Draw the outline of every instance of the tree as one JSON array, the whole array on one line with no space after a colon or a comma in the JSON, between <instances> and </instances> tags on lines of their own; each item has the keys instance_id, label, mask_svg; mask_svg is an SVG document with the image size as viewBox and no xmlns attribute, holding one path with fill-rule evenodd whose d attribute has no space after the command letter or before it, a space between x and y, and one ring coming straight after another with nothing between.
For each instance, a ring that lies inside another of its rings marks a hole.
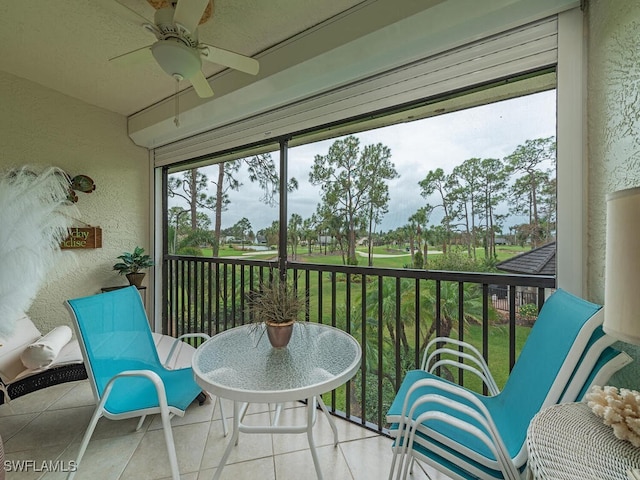
<instances>
[{"instance_id":1,"label":"tree","mask_svg":"<svg viewBox=\"0 0 640 480\"><path fill-rule=\"evenodd\" d=\"M279 246L279 221L275 219L270 226L263 229L257 233L264 235L267 245L271 246L274 245Z\"/></svg>"},{"instance_id":2,"label":"tree","mask_svg":"<svg viewBox=\"0 0 640 480\"><path fill-rule=\"evenodd\" d=\"M434 245L441 245L442 251L444 253L446 253L446 247L450 235L447 231L443 225L435 225L430 228L428 234L430 239L432 239Z\"/></svg>"},{"instance_id":3,"label":"tree","mask_svg":"<svg viewBox=\"0 0 640 480\"><path fill-rule=\"evenodd\" d=\"M202 255L200 247L203 245L207 245L212 246L214 242L214 238L211 232L206 230L197 229L192 231L179 241L176 253L183 255L191 255L200 256Z\"/></svg>"},{"instance_id":4,"label":"tree","mask_svg":"<svg viewBox=\"0 0 640 480\"><path fill-rule=\"evenodd\" d=\"M414 222L417 226L416 232L418 235L418 249L420 249L421 238L424 236L422 259L423 266L427 266L428 242L428 222L433 209L431 205L428 204L419 208L409 219L410 222ZM415 265L415 257L413 260Z\"/></svg>"},{"instance_id":5,"label":"tree","mask_svg":"<svg viewBox=\"0 0 640 480\"><path fill-rule=\"evenodd\" d=\"M368 265L373 267L373 233L374 227L380 223L384 215L388 213L389 193L388 185L385 180L390 180L399 177L394 165L389 160L391 156L390 149L380 143L373 145L368 145L364 147L362 155L366 160L364 161L371 167L368 173L370 184L366 191L365 203L368 207L365 214L368 236Z\"/></svg>"},{"instance_id":6,"label":"tree","mask_svg":"<svg viewBox=\"0 0 640 480\"><path fill-rule=\"evenodd\" d=\"M476 255L475 248L477 244L475 219L478 212L479 180L481 176L481 160L475 157L466 160L461 164L453 168L450 180L453 187L451 195L457 201L459 206L458 210L461 214L461 218L465 227L467 250L469 256L475 259Z\"/></svg>"},{"instance_id":7,"label":"tree","mask_svg":"<svg viewBox=\"0 0 640 480\"><path fill-rule=\"evenodd\" d=\"M540 204L539 211L544 234L543 240L546 242L551 239L553 235L552 233L556 227L557 199L556 193L557 189L557 183L556 178L549 178L544 184L541 189Z\"/></svg>"},{"instance_id":8,"label":"tree","mask_svg":"<svg viewBox=\"0 0 640 480\"><path fill-rule=\"evenodd\" d=\"M402 234L403 242L408 240L409 245L409 249L411 256L411 263L413 264L414 260L415 244L415 239L416 233L415 223L411 222L399 228Z\"/></svg>"},{"instance_id":9,"label":"tree","mask_svg":"<svg viewBox=\"0 0 640 480\"><path fill-rule=\"evenodd\" d=\"M172 253L177 253L180 249L178 243L182 244L181 237L189 236L194 233L201 236L210 235L205 238L213 238L210 234L209 230L211 222L210 218L204 212L198 212L196 216L196 227L194 230L191 220L189 216L191 211L182 209L182 207L174 206L169 209L168 214L168 244L172 249ZM212 244L211 242L201 242L203 243Z\"/></svg>"},{"instance_id":10,"label":"tree","mask_svg":"<svg viewBox=\"0 0 640 480\"><path fill-rule=\"evenodd\" d=\"M317 219L315 215L313 215L309 218L304 219L302 225L301 234L303 239L307 242L308 252L310 255L312 252L313 241L317 238Z\"/></svg>"},{"instance_id":11,"label":"tree","mask_svg":"<svg viewBox=\"0 0 640 480\"><path fill-rule=\"evenodd\" d=\"M236 160L218 164L218 173L217 180L212 182L216 189L216 195L214 229L214 244L212 254L215 257L219 255L219 249L221 234L221 222L222 212L229 203L228 190L238 190L241 184L235 176L240 168L240 161Z\"/></svg>"},{"instance_id":12,"label":"tree","mask_svg":"<svg viewBox=\"0 0 640 480\"><path fill-rule=\"evenodd\" d=\"M541 165L545 162L555 162L556 154L556 145L554 137L549 137L525 141L525 145L519 145L514 152L505 158L510 173L523 173L523 176L516 181L517 188L513 189L514 200L520 208L520 213L528 205L532 248L539 246L542 239L542 231L540 223L539 206L539 200L545 183L550 177L549 173L541 171Z\"/></svg>"},{"instance_id":13,"label":"tree","mask_svg":"<svg viewBox=\"0 0 640 480\"><path fill-rule=\"evenodd\" d=\"M467 322L479 323L483 313L482 291L476 284L465 284L463 292L463 299L459 298L458 283L445 281L440 283L440 304L436 302L436 287L423 289L422 302L429 311L432 321L430 326L422 340L421 351L423 351L426 345L438 331L438 336L450 337L452 329L459 332L459 328L464 328ZM459 316L459 302L462 302L463 318ZM438 308L440 312L440 321L439 326L436 321ZM495 311L490 309L490 317L495 317Z\"/></svg>"},{"instance_id":14,"label":"tree","mask_svg":"<svg viewBox=\"0 0 640 480\"><path fill-rule=\"evenodd\" d=\"M345 242L348 235L345 235L348 229L345 218L333 214L325 208L319 206L323 221L323 226L325 234L325 256L327 253L327 247L328 245L331 253L332 253L336 250L336 246L340 251L343 264L347 264L348 262L346 253Z\"/></svg>"},{"instance_id":15,"label":"tree","mask_svg":"<svg viewBox=\"0 0 640 480\"><path fill-rule=\"evenodd\" d=\"M191 221L189 217L190 211L178 206L173 206L168 211L168 226L178 230L179 233L183 233L186 231L191 229Z\"/></svg>"},{"instance_id":16,"label":"tree","mask_svg":"<svg viewBox=\"0 0 640 480\"><path fill-rule=\"evenodd\" d=\"M191 223L191 229L195 231L198 227L197 222L197 213L198 208L213 210L218 202L215 197L208 195L206 191L208 187L208 177L195 168L183 172L181 178L173 176L168 178L168 197L179 197L187 201L189 207Z\"/></svg>"},{"instance_id":17,"label":"tree","mask_svg":"<svg viewBox=\"0 0 640 480\"><path fill-rule=\"evenodd\" d=\"M446 175L441 167L428 172L426 177L418 183L421 188L421 195L426 199L436 192L439 194L441 203L433 206L436 207L442 207L444 211L444 215L441 223L444 229L444 235L439 236L443 240L442 247L443 253L447 254L447 245L452 235L452 221L457 215L453 207L453 198L451 194L452 184L450 176Z\"/></svg>"},{"instance_id":18,"label":"tree","mask_svg":"<svg viewBox=\"0 0 640 480\"><path fill-rule=\"evenodd\" d=\"M413 268L418 269L423 269L424 267L424 259L421 251L417 250L414 255L413 262Z\"/></svg>"},{"instance_id":19,"label":"tree","mask_svg":"<svg viewBox=\"0 0 640 480\"><path fill-rule=\"evenodd\" d=\"M296 259L296 255L298 243L301 233L302 222L302 218L298 213L293 213L290 218L288 225L288 234L291 246L292 252L292 259L295 260Z\"/></svg>"},{"instance_id":20,"label":"tree","mask_svg":"<svg viewBox=\"0 0 640 480\"><path fill-rule=\"evenodd\" d=\"M327 155L316 155L309 178L311 183L321 187L323 208L344 219L347 226L347 264L357 264L355 248L356 244L356 230L359 223L372 225L374 221L378 221L388 202L388 192L385 181L398 176L394 166L390 161L391 151L383 144L369 145L361 152L359 140L353 135L335 141L330 147Z\"/></svg>"},{"instance_id":21,"label":"tree","mask_svg":"<svg viewBox=\"0 0 640 480\"><path fill-rule=\"evenodd\" d=\"M524 224L522 229L530 243L532 248L540 245L543 241L544 233L545 229L542 220L541 198L544 191L548 190L548 185L551 180L548 173L539 170L530 176L524 176L517 179L514 183L511 190L512 204L511 202L510 213L528 217L528 223ZM531 187L532 182L536 184L536 188L537 194L532 194Z\"/></svg>"},{"instance_id":22,"label":"tree","mask_svg":"<svg viewBox=\"0 0 640 480\"><path fill-rule=\"evenodd\" d=\"M481 160L480 167L479 186L480 218L485 220L485 258L497 256L495 241L496 226L500 223L503 216L496 215L495 212L497 205L504 200L506 196L505 191L507 184L508 173L503 164L499 159L488 158Z\"/></svg>"},{"instance_id":23,"label":"tree","mask_svg":"<svg viewBox=\"0 0 640 480\"><path fill-rule=\"evenodd\" d=\"M212 182L216 188L215 220L214 233L216 240L213 251L213 256L219 256L219 243L221 231L221 220L222 212L229 203L228 194L230 190L239 190L241 184L237 177L239 171L242 165L246 165L250 181L258 183L262 190L263 194L260 200L269 205L274 205L276 196L279 192L279 178L274 161L269 152L237 160L229 161L219 164L217 180ZM298 188L298 181L294 178L290 178L287 184L287 190L292 191Z\"/></svg>"},{"instance_id":24,"label":"tree","mask_svg":"<svg viewBox=\"0 0 640 480\"><path fill-rule=\"evenodd\" d=\"M249 220L245 217L241 218L231 229L233 234L236 238L240 238L242 243L242 248L244 247L244 243L248 234L251 230L251 224Z\"/></svg>"},{"instance_id":25,"label":"tree","mask_svg":"<svg viewBox=\"0 0 640 480\"><path fill-rule=\"evenodd\" d=\"M327 205L319 204L318 203L316 211L313 215L318 219L317 227L318 235L318 242L321 251L324 246L324 254L327 255L327 246L342 235L340 228L340 222L334 214L334 212L329 209ZM346 261L343 253L343 263Z\"/></svg>"},{"instance_id":26,"label":"tree","mask_svg":"<svg viewBox=\"0 0 640 480\"><path fill-rule=\"evenodd\" d=\"M405 352L409 350L409 342L405 330L406 324L413 324L415 320L415 316L407 315L406 309L413 307L412 299L415 294L415 283L409 279L402 279L400 288L401 296L397 296L396 280L389 278L385 278L377 288L367 288L366 295L367 315L372 318L377 318L382 320L383 324L386 328L392 345L399 342ZM397 302L400 302L400 320L396 321ZM398 326L398 331L396 331L396 323Z\"/></svg>"}]
</instances>

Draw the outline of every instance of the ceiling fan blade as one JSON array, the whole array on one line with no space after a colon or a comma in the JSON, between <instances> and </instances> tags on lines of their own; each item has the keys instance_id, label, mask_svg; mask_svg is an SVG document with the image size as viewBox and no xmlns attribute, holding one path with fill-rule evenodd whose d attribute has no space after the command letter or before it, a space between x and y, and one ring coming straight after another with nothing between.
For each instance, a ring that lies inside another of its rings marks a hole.
<instances>
[{"instance_id":1,"label":"ceiling fan blade","mask_svg":"<svg viewBox=\"0 0 640 480\"><path fill-rule=\"evenodd\" d=\"M109 59L109 62L111 62L122 65L131 65L148 61L152 58L150 49L151 45L146 46Z\"/></svg>"},{"instance_id":2,"label":"ceiling fan blade","mask_svg":"<svg viewBox=\"0 0 640 480\"><path fill-rule=\"evenodd\" d=\"M259 62L253 58L242 55L207 44L201 43L202 48L201 53L202 58L210 62L218 64L253 75L257 75L259 68Z\"/></svg>"},{"instance_id":3,"label":"ceiling fan blade","mask_svg":"<svg viewBox=\"0 0 640 480\"><path fill-rule=\"evenodd\" d=\"M200 71L193 76L189 79L194 89L198 96L202 98L207 98L215 95L202 71Z\"/></svg>"},{"instance_id":4,"label":"ceiling fan blade","mask_svg":"<svg viewBox=\"0 0 640 480\"><path fill-rule=\"evenodd\" d=\"M206 8L210 0L179 0L176 5L173 19L174 23L180 24L193 34L198 26Z\"/></svg>"}]
</instances>

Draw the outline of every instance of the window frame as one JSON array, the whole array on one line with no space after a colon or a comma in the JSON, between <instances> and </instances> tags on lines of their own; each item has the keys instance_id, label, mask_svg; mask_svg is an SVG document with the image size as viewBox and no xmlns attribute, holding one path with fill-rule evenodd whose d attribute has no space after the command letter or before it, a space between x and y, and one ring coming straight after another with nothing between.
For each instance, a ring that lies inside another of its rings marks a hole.
<instances>
[{"instance_id":1,"label":"window frame","mask_svg":"<svg viewBox=\"0 0 640 480\"><path fill-rule=\"evenodd\" d=\"M586 248L586 150L585 143L586 117L585 84L586 80L585 43L583 36L583 15L580 9L576 8L557 14L557 60L555 64L557 79L556 89L557 127L556 133L557 149L557 245L556 258L557 264L556 285L581 297L586 290L586 262L584 255ZM175 165L165 159L158 163L154 150L151 156L156 164L151 166L154 187L152 225L156 264L162 266L166 253L164 226L164 211L166 204L166 171ZM282 151L284 145L293 137L292 147L305 135L293 131L244 146L260 150L262 143L280 142L281 164L286 161L286 149ZM156 275L154 292L156 312L159 308L162 295L162 275ZM197 153L197 139L188 139L193 152ZM323 128L331 129L331 121L323 126L308 130L310 132L319 131ZM286 202L283 206L285 215L280 227L286 232ZM202 163L209 155L203 155L191 161ZM351 119L334 123L337 125L355 121ZM369 112L369 117L377 112ZM239 122L238 127L242 127L243 122ZM183 160L180 164L190 163Z\"/></svg>"}]
</instances>

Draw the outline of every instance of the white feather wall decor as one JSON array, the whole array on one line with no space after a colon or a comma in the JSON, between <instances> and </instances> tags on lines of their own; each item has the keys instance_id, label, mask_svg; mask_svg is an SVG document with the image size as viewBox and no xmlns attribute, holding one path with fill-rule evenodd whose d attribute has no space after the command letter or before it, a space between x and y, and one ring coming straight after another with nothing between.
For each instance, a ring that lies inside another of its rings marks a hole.
<instances>
[{"instance_id":1,"label":"white feather wall decor","mask_svg":"<svg viewBox=\"0 0 640 480\"><path fill-rule=\"evenodd\" d=\"M56 263L61 252L59 245L66 238L68 229L77 215L77 208L68 201L69 187L69 178L60 168L52 167L38 170L34 167L26 166L21 168L0 172L0 337L12 334L17 319L28 310L51 269Z\"/></svg>"}]
</instances>

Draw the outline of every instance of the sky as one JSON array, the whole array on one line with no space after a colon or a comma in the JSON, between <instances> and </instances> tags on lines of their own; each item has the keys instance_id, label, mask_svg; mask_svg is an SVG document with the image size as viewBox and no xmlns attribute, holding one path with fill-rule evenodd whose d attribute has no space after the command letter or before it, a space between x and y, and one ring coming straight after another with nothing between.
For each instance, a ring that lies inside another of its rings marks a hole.
<instances>
[{"instance_id":1,"label":"sky","mask_svg":"<svg viewBox=\"0 0 640 480\"><path fill-rule=\"evenodd\" d=\"M360 139L360 147L380 142L391 149L391 158L400 177L389 182L390 203L389 210L376 230L388 231L407 224L410 216L427 203L434 205L439 204L437 196L425 200L420 194L419 181L425 178L428 172L440 167L448 174L457 165L470 158L504 158L527 140L555 136L556 126L555 90L553 90L429 118L354 134ZM320 188L310 184L309 175L315 154L326 155L335 138L289 149L289 177L295 177L299 183L299 189L288 195L288 218L295 212L304 219L313 215L320 200ZM243 184L239 191L229 193L230 204L222 216L223 229L230 227L244 217L248 218L255 233L278 219L278 206L270 207L260 200L261 192L258 186L251 183L246 174L238 176ZM437 224L443 215L440 207L432 214L430 224ZM208 167L202 170L210 179L215 178L218 167ZM506 225L521 223L522 219L512 219ZM278 151L271 154L278 166Z\"/></svg>"}]
</instances>

